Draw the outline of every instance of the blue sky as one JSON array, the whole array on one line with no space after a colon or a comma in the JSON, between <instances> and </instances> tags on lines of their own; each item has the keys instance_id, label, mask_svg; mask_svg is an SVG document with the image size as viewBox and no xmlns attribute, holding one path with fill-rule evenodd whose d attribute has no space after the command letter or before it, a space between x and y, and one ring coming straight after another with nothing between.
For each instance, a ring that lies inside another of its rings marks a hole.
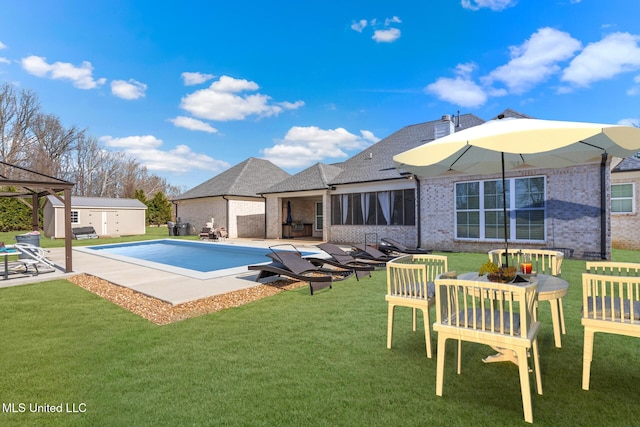
<instances>
[{"instance_id":1,"label":"blue sky","mask_svg":"<svg viewBox=\"0 0 640 427\"><path fill-rule=\"evenodd\" d=\"M294 2L281 0L232 2L211 1L41 0L0 0L0 81L36 91L44 112L57 115L65 125L85 128L109 150L122 150L174 185L190 188L251 156L269 159L292 174L318 162L337 163L405 126L440 118L444 114L471 113L488 120L508 107L537 118L609 123L639 124L640 116L640 3L636 0L546 0L350 1Z\"/></svg>"}]
</instances>

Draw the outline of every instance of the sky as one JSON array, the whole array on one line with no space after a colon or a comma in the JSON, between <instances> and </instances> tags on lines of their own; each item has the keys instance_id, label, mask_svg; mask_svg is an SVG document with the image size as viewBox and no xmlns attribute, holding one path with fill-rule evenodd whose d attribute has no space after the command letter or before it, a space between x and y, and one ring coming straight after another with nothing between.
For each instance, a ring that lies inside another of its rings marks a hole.
<instances>
[{"instance_id":1,"label":"sky","mask_svg":"<svg viewBox=\"0 0 640 427\"><path fill-rule=\"evenodd\" d=\"M43 112L56 115L65 126L83 128L107 150L124 152L173 185L186 190L251 157L268 159L292 175L316 163L338 163L406 126L438 119L445 114L473 114L487 121L507 108L541 119L640 125L640 0L450 0L440 1L324 0L320 2L263 1L67 0L0 0L0 80L37 93Z\"/></svg>"}]
</instances>

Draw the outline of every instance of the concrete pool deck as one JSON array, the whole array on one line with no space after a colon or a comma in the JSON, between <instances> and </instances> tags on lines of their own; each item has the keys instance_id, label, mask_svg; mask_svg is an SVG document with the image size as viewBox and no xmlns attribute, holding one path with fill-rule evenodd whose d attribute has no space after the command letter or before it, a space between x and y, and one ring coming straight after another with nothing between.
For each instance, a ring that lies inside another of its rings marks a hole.
<instances>
[{"instance_id":1,"label":"concrete pool deck","mask_svg":"<svg viewBox=\"0 0 640 427\"><path fill-rule=\"evenodd\" d=\"M72 276L77 274L86 273L175 305L196 300L256 286L261 283L255 281L258 273L253 271L222 277L203 280L191 278L186 276L113 259L80 251L73 249L73 273L65 273L57 270L50 273L44 273L37 276L17 277L4 281L0 280L0 287L4 287L45 281ZM302 240L288 241L240 239L228 239L220 243L243 246L266 247L277 244L293 244L301 250L317 250L315 245L321 243L318 239L314 241ZM64 248L50 248L47 253L48 258L58 265L64 265Z\"/></svg>"}]
</instances>

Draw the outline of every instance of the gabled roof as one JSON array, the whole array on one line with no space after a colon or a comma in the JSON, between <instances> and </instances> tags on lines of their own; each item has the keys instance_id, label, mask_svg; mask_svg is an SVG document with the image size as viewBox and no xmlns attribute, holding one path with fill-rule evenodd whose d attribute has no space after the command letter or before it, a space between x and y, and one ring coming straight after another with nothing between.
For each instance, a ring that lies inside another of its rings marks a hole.
<instances>
[{"instance_id":1,"label":"gabled roof","mask_svg":"<svg viewBox=\"0 0 640 427\"><path fill-rule=\"evenodd\" d=\"M71 208L109 208L132 209L147 209L146 205L137 199L117 198L85 197L77 196L71 196ZM47 196L48 202L55 207L64 207L64 204L57 198L51 195Z\"/></svg>"},{"instance_id":2,"label":"gabled roof","mask_svg":"<svg viewBox=\"0 0 640 427\"><path fill-rule=\"evenodd\" d=\"M292 176L271 162L267 160L251 157L203 183L174 198L173 200L179 200L221 196L233 196L256 197L270 187Z\"/></svg>"},{"instance_id":3,"label":"gabled roof","mask_svg":"<svg viewBox=\"0 0 640 427\"><path fill-rule=\"evenodd\" d=\"M636 157L629 157L622 160L611 172L622 172L635 171L640 170L640 158Z\"/></svg>"},{"instance_id":4,"label":"gabled roof","mask_svg":"<svg viewBox=\"0 0 640 427\"><path fill-rule=\"evenodd\" d=\"M419 124L407 126L369 147L341 164L343 172L330 182L332 185L397 179L402 177L394 166L393 156L400 153L434 140L436 125L443 120L435 120ZM484 121L472 114L466 114L452 118L456 131L484 123Z\"/></svg>"},{"instance_id":5,"label":"gabled roof","mask_svg":"<svg viewBox=\"0 0 640 427\"><path fill-rule=\"evenodd\" d=\"M330 182L343 171L341 163L329 165L321 163L316 164L280 182L264 191L265 194L286 192L315 190L322 189L326 189L330 187Z\"/></svg>"}]
</instances>

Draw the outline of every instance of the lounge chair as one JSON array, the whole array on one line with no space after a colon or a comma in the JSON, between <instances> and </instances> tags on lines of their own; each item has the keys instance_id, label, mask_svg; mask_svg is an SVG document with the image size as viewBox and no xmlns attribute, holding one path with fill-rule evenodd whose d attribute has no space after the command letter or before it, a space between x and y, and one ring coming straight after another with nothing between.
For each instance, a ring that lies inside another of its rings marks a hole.
<instances>
[{"instance_id":1,"label":"lounge chair","mask_svg":"<svg viewBox=\"0 0 640 427\"><path fill-rule=\"evenodd\" d=\"M361 244L357 244L352 246L357 250L357 256L363 258L385 263L397 257L388 255L369 245Z\"/></svg>"},{"instance_id":2,"label":"lounge chair","mask_svg":"<svg viewBox=\"0 0 640 427\"><path fill-rule=\"evenodd\" d=\"M390 238L382 238L379 247L382 251L389 253L394 252L402 254L427 254L432 253L432 250L423 249L417 248L410 248L394 239Z\"/></svg>"},{"instance_id":3,"label":"lounge chair","mask_svg":"<svg viewBox=\"0 0 640 427\"><path fill-rule=\"evenodd\" d=\"M35 271L34 275L38 275L41 271L40 270L43 266L50 271L56 266L53 262L46 258L45 251L40 247L26 243L16 243L12 246L22 255L19 260L14 263L24 268L25 272L29 272L29 267L33 267Z\"/></svg>"},{"instance_id":4,"label":"lounge chair","mask_svg":"<svg viewBox=\"0 0 640 427\"><path fill-rule=\"evenodd\" d=\"M333 280L341 280L345 279L354 273L350 270L331 270L319 267L313 264L309 261L301 257L298 253L291 251L273 251L269 256L273 261L269 264L252 265L248 266L248 270L261 271L255 280L258 281L264 278L274 276L283 276L292 278L298 280L309 282L310 288L310 294L313 295L314 291L328 287L331 288Z\"/></svg>"},{"instance_id":5,"label":"lounge chair","mask_svg":"<svg viewBox=\"0 0 640 427\"><path fill-rule=\"evenodd\" d=\"M346 251L337 245L330 243L323 243L316 246L331 256L335 261L344 265L357 265L378 268L383 268L386 266L386 262L371 259L370 257L364 258Z\"/></svg>"}]
</instances>

